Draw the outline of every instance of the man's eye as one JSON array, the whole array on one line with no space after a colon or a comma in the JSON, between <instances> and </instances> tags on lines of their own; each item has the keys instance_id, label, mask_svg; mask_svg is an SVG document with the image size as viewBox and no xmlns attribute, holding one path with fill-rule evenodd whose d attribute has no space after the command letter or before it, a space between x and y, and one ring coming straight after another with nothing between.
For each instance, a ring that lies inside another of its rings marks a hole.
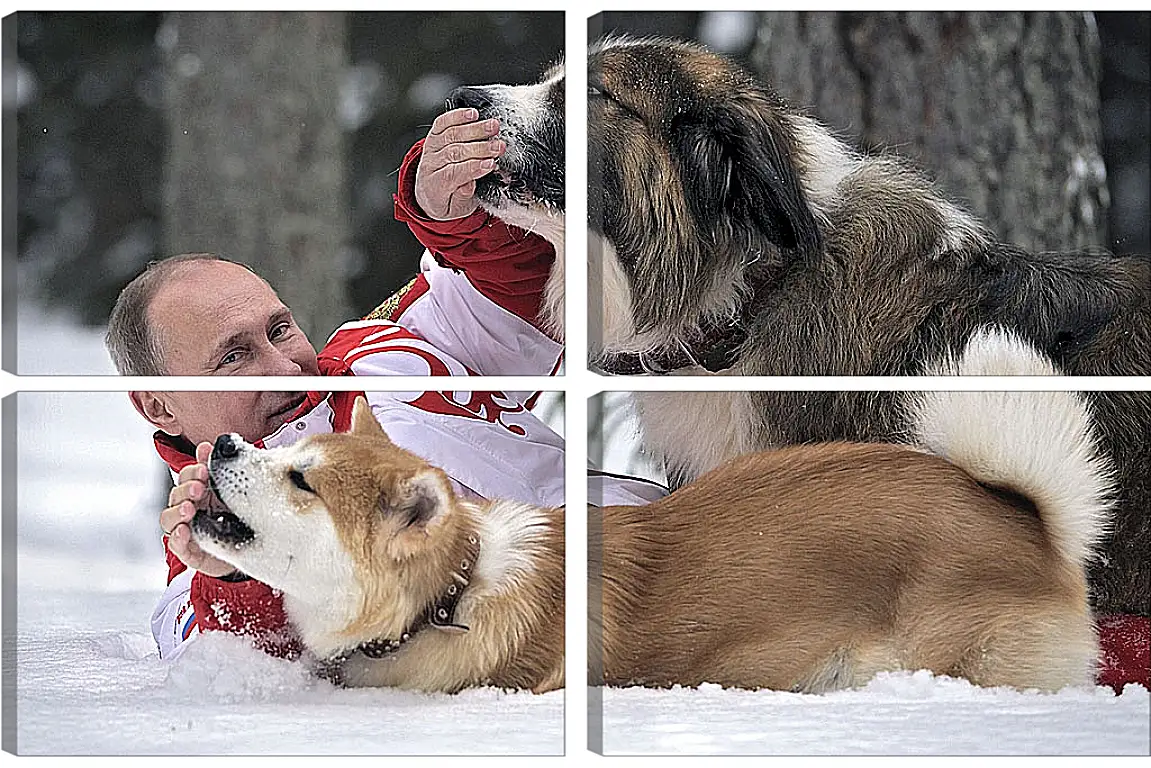
<instances>
[{"instance_id":1,"label":"man's eye","mask_svg":"<svg viewBox=\"0 0 1151 768\"><path fill-rule=\"evenodd\" d=\"M222 357L220 361L220 367L232 365L240 361L243 351L238 349L229 352Z\"/></svg>"},{"instance_id":2,"label":"man's eye","mask_svg":"<svg viewBox=\"0 0 1151 768\"><path fill-rule=\"evenodd\" d=\"M293 469L289 471L289 479L297 488L310 493L314 493L313 488L309 485L301 472Z\"/></svg>"},{"instance_id":3,"label":"man's eye","mask_svg":"<svg viewBox=\"0 0 1151 768\"><path fill-rule=\"evenodd\" d=\"M274 341L286 335L289 331L291 327L290 323L285 322L277 325L272 328L268 335L269 339Z\"/></svg>"}]
</instances>

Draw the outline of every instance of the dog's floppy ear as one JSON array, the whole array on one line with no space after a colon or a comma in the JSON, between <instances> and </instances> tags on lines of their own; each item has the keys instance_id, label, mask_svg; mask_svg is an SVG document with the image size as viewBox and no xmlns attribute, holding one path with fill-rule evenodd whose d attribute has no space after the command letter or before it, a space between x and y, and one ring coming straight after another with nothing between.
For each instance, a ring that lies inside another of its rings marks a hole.
<instances>
[{"instance_id":1,"label":"dog's floppy ear","mask_svg":"<svg viewBox=\"0 0 1151 768\"><path fill-rule=\"evenodd\" d=\"M714 228L717 222L727 222L739 229L753 228L778 247L812 252L821 248L821 240L814 216L800 188L787 129L779 122L776 110L764 94L750 93L703 105L679 115L672 123L672 139L682 160L681 171L693 215L704 228Z\"/></svg>"},{"instance_id":2,"label":"dog's floppy ear","mask_svg":"<svg viewBox=\"0 0 1151 768\"><path fill-rule=\"evenodd\" d=\"M359 396L354 400L350 432L363 437L371 437L389 440L386 434L372 412L365 397Z\"/></svg>"}]
</instances>

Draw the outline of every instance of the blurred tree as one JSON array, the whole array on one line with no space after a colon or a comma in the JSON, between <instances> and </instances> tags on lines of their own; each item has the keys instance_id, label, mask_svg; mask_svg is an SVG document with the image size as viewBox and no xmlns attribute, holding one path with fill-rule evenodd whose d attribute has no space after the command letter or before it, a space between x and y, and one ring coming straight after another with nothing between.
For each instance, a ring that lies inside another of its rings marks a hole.
<instances>
[{"instance_id":1,"label":"blurred tree","mask_svg":"<svg viewBox=\"0 0 1151 768\"><path fill-rule=\"evenodd\" d=\"M1101 96L1105 160L1112 203L1109 216L1110 246L1120 252L1151 253L1151 11L1135 12L1097 12L1093 14L1099 29L1103 61Z\"/></svg>"},{"instance_id":2,"label":"blurred tree","mask_svg":"<svg viewBox=\"0 0 1151 768\"><path fill-rule=\"evenodd\" d=\"M227 13L172 12L157 36L166 59L168 138L164 180L163 252L213 251L250 265L274 286L303 329L318 344L351 314L343 283L348 231L342 129L336 117L340 84L346 61L344 13L247 12Z\"/></svg>"},{"instance_id":3,"label":"blurred tree","mask_svg":"<svg viewBox=\"0 0 1151 768\"><path fill-rule=\"evenodd\" d=\"M162 85L154 41L161 15L155 13L29 12L15 13L17 62L5 62L6 96L14 80L13 101L5 100L5 109L16 111L16 228L21 298L35 296L75 310L78 319L93 324L104 322L120 289L154 256L159 224L160 167L163 155Z\"/></svg>"},{"instance_id":4,"label":"blurred tree","mask_svg":"<svg viewBox=\"0 0 1151 768\"><path fill-rule=\"evenodd\" d=\"M209 131L208 118L189 113L178 132L167 127L167 73L181 62L200 79L223 76L202 53L234 43L227 71L254 81L255 54L289 69L261 78L254 97L227 119L248 119L262 131L276 130L280 141L304 143L319 123L291 127L289 103L274 103L281 84L307 94L306 72L329 63L304 61L335 52L302 44L286 34L278 39L279 54L239 40L238 14L224 11L191 13L187 23L213 24L228 36L205 40L199 50L188 49L165 14L153 12L19 12L15 17L16 56L6 49L6 113L17 115L17 242L21 295L71 310L81 322L102 325L118 292L150 259L172 254L174 248L219 249L238 257L236 236L221 246L215 236L170 243L161 229L168 143L197 140L181 132L193 122ZM453 87L467 83L530 83L564 52L563 12L420 12L359 12L342 14L344 61L328 86L324 130L335 124L342 133L343 183L330 203L345 206L349 231L340 248L328 254L328 268L339 273L349 302L343 319L366 313L415 273L421 249L408 230L392 217L392 196L402 155L427 129ZM188 168L205 182L225 153L201 144L201 163ZM271 161L257 152L253 136L222 135L231 142L246 142L252 153L239 155L247 168ZM292 195L310 193L303 189L273 192L290 205L301 204ZM254 178L239 178L234 191L253 190ZM260 114L276 117L279 127L256 123ZM200 196L206 198L231 194L218 187ZM273 167L286 180L300 174ZM192 211L175 211L191 226ZM279 269L264 274L279 286ZM85 373L67 367L62 360L60 373ZM268 230L273 219L250 225ZM311 332L318 343L326 328ZM252 211L246 200L229 200ZM188 204L213 203L188 197ZM311 137L328 142L326 132Z\"/></svg>"},{"instance_id":5,"label":"blurred tree","mask_svg":"<svg viewBox=\"0 0 1151 768\"><path fill-rule=\"evenodd\" d=\"M817 117L868 149L891 146L937 176L942 185L1008 242L1042 251L1106 245L1106 215L1109 199L1101 147L1099 38L1090 13L848 12L762 13L750 61L763 78L792 103L810 106Z\"/></svg>"}]
</instances>

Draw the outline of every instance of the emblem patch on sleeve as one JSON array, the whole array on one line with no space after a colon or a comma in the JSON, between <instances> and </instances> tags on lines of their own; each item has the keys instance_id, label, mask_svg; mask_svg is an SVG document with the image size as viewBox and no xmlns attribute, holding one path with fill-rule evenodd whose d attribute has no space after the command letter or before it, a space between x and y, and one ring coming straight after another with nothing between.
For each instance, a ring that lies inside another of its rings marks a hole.
<instances>
[{"instance_id":1,"label":"emblem patch on sleeve","mask_svg":"<svg viewBox=\"0 0 1151 768\"><path fill-rule=\"evenodd\" d=\"M418 278L413 278L407 284L385 300L363 318L365 320L391 320L404 298L414 287Z\"/></svg>"}]
</instances>

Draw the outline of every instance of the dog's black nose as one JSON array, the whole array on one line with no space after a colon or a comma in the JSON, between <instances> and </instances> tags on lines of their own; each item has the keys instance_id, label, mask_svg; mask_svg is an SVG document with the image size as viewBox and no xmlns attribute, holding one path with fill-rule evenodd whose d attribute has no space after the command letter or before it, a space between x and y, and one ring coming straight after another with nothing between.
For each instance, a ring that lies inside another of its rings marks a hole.
<instances>
[{"instance_id":1,"label":"dog's black nose","mask_svg":"<svg viewBox=\"0 0 1151 768\"><path fill-rule=\"evenodd\" d=\"M239 455L239 447L230 434L222 434L217 439L214 444L211 458L215 460L225 460L234 458Z\"/></svg>"},{"instance_id":2,"label":"dog's black nose","mask_svg":"<svg viewBox=\"0 0 1151 768\"><path fill-rule=\"evenodd\" d=\"M463 86L455 89L447 96L446 103L447 110L470 107L481 111L491 106L491 100L483 89L469 86Z\"/></svg>"}]
</instances>

